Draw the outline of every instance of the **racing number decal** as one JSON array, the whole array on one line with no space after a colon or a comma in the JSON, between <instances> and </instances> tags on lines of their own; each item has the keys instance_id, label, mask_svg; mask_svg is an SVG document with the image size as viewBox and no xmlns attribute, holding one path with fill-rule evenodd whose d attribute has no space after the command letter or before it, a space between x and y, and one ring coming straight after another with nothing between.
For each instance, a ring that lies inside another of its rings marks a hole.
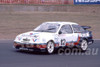
<instances>
[{"instance_id":1,"label":"racing number decal","mask_svg":"<svg viewBox=\"0 0 100 67\"><path fill-rule=\"evenodd\" d=\"M65 46L66 44L66 40L65 39L61 39L61 46Z\"/></svg>"}]
</instances>

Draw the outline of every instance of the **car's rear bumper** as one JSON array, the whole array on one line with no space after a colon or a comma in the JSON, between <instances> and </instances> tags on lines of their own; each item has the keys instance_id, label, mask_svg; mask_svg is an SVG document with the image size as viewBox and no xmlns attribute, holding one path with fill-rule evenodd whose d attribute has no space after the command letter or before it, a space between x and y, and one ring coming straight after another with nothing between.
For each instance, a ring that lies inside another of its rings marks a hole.
<instances>
[{"instance_id":1,"label":"car's rear bumper","mask_svg":"<svg viewBox=\"0 0 100 67\"><path fill-rule=\"evenodd\" d=\"M94 40L90 39L92 40L88 40L88 44L90 45L94 43Z\"/></svg>"}]
</instances>

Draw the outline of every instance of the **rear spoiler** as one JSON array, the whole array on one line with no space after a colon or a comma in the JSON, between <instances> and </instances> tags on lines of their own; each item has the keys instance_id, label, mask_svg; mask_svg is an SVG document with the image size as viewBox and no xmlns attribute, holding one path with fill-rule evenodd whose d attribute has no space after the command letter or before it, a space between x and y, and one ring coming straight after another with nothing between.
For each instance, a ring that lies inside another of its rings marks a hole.
<instances>
[{"instance_id":1,"label":"rear spoiler","mask_svg":"<svg viewBox=\"0 0 100 67\"><path fill-rule=\"evenodd\" d=\"M81 26L82 28L86 30L86 29L90 29L92 27L90 26Z\"/></svg>"}]
</instances>

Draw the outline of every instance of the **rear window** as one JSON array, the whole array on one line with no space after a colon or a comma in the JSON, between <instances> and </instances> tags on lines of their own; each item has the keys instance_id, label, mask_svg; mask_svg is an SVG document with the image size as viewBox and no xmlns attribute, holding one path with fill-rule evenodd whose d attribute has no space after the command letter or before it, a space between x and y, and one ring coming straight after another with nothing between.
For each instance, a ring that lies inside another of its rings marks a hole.
<instances>
[{"instance_id":1,"label":"rear window","mask_svg":"<svg viewBox=\"0 0 100 67\"><path fill-rule=\"evenodd\" d=\"M72 25L73 29L75 33L80 33L85 31L81 26L77 25Z\"/></svg>"}]
</instances>

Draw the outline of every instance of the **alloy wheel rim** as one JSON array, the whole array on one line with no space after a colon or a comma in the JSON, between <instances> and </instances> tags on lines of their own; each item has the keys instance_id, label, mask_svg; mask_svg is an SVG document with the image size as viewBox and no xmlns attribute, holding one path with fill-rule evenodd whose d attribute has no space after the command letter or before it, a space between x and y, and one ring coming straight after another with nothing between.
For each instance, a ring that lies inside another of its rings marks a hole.
<instances>
[{"instance_id":1,"label":"alloy wheel rim","mask_svg":"<svg viewBox=\"0 0 100 67\"><path fill-rule=\"evenodd\" d=\"M52 53L54 50L54 44L51 42L49 42L47 48L49 53Z\"/></svg>"},{"instance_id":2,"label":"alloy wheel rim","mask_svg":"<svg viewBox=\"0 0 100 67\"><path fill-rule=\"evenodd\" d=\"M81 45L82 50L86 50L88 46L86 41L84 39Z\"/></svg>"}]
</instances>

